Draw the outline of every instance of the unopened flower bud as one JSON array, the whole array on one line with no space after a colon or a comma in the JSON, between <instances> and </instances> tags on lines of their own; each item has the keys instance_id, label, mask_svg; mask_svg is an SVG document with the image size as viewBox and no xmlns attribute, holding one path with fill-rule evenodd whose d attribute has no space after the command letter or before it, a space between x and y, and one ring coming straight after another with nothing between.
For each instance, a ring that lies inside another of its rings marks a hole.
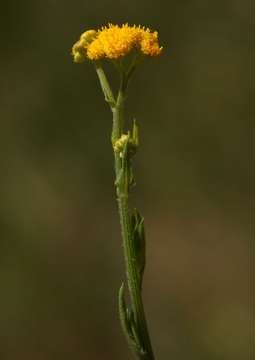
<instances>
[{"instance_id":1,"label":"unopened flower bud","mask_svg":"<svg viewBox=\"0 0 255 360\"><path fill-rule=\"evenodd\" d=\"M88 30L81 34L80 39L84 41L88 44L92 42L95 38L97 35L97 31L93 30Z\"/></svg>"},{"instance_id":2,"label":"unopened flower bud","mask_svg":"<svg viewBox=\"0 0 255 360\"><path fill-rule=\"evenodd\" d=\"M80 63L84 62L87 57L87 48L90 43L94 40L97 34L98 33L94 30L88 30L81 35L79 40L73 45L72 49L72 53L74 60L74 62L79 63Z\"/></svg>"},{"instance_id":3,"label":"unopened flower bud","mask_svg":"<svg viewBox=\"0 0 255 360\"><path fill-rule=\"evenodd\" d=\"M123 151L126 144L127 144L128 148L127 147L128 153L131 157L132 156L136 153L137 149L137 145L130 136L130 135L129 131L128 134L124 134L114 143L113 148L115 153L118 153L121 158L123 157Z\"/></svg>"}]
</instances>

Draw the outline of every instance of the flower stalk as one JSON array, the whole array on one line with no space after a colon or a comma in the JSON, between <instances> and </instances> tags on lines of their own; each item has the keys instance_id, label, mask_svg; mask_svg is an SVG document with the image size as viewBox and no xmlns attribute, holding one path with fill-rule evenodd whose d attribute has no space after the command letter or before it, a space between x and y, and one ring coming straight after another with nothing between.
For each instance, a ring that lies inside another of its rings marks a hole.
<instances>
[{"instance_id":1,"label":"flower stalk","mask_svg":"<svg viewBox=\"0 0 255 360\"><path fill-rule=\"evenodd\" d=\"M130 147L132 143L130 140L137 144L139 139L131 138L129 134L123 142L121 152L114 150L115 166L115 174L116 178L115 183L123 243L127 280L131 303L131 310L127 308L125 300L124 283L122 285L119 292L119 308L121 323L129 344L139 359L150 360L155 360L153 352L145 315L142 297L142 279L145 263L145 244L143 223L144 221L136 209L133 215L130 215L129 204L129 197L130 189L134 182L131 164L131 156ZM97 64L96 67L97 74L106 100L109 104L113 113L113 119L112 140L113 146L123 135L123 113L128 81L125 74L121 74L120 86L117 98L115 101L108 82L101 65ZM137 136L136 124L134 123L133 136Z\"/></svg>"},{"instance_id":2,"label":"flower stalk","mask_svg":"<svg viewBox=\"0 0 255 360\"><path fill-rule=\"evenodd\" d=\"M86 31L74 45L72 51L75 62L80 63L87 58L94 63L97 75L106 101L109 105L113 115L113 121L111 139L114 154L115 174L115 184L123 245L126 271L126 280L122 284L119 291L119 314L122 328L131 349L139 360L155 360L147 324L142 297L142 285L145 266L145 242L144 219L135 208L132 212L129 207L129 197L131 189L135 184L132 166L132 160L137 150L139 144L137 124L134 120L132 131L124 132L124 107L129 81L135 69L144 57L157 57L162 50L158 43L158 34L147 29L135 26L130 27L127 23L121 26L110 24L98 31L92 30ZM120 83L117 96L115 97L104 71L101 62L103 58L109 59L116 65L120 75ZM128 65L123 60L124 56L131 54L131 60ZM126 289L129 294L130 306L126 302Z\"/></svg>"}]
</instances>

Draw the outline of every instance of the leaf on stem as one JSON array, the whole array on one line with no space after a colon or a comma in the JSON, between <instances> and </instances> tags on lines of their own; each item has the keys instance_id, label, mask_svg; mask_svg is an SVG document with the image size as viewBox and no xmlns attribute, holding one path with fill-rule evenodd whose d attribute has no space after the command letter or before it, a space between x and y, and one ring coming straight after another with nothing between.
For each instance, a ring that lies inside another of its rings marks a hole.
<instances>
[{"instance_id":1,"label":"leaf on stem","mask_svg":"<svg viewBox=\"0 0 255 360\"><path fill-rule=\"evenodd\" d=\"M137 355L142 360L145 353L140 343L140 341L137 334L136 325L133 314L133 312L128 309L126 305L125 296L125 289L124 284L123 282L119 290L119 312L120 320L124 334L125 335L127 340L130 347Z\"/></svg>"},{"instance_id":2,"label":"leaf on stem","mask_svg":"<svg viewBox=\"0 0 255 360\"><path fill-rule=\"evenodd\" d=\"M144 223L144 219L140 214L136 208L134 212L131 217L131 222L132 234L136 253L137 269L140 276L140 287L142 287L142 280L146 262L146 253L145 255L146 249L145 238Z\"/></svg>"},{"instance_id":3,"label":"leaf on stem","mask_svg":"<svg viewBox=\"0 0 255 360\"><path fill-rule=\"evenodd\" d=\"M132 140L134 144L135 147L137 148L139 144L139 138L138 127L136 123L136 119L133 119L133 123L132 136Z\"/></svg>"}]
</instances>

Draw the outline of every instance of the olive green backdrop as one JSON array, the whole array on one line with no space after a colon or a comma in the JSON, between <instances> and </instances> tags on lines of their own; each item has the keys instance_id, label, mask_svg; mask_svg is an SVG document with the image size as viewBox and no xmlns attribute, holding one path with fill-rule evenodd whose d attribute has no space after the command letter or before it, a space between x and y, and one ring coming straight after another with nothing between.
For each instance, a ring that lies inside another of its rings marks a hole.
<instances>
[{"instance_id":1,"label":"olive green backdrop","mask_svg":"<svg viewBox=\"0 0 255 360\"><path fill-rule=\"evenodd\" d=\"M147 265L144 287L144 300L157 360L250 360L255 358L255 223L255 199L254 59L254 0L206 0L112 1L6 0L1 2L1 74L0 107L1 111L0 154L1 171L0 184L0 354L1 360L122 360L131 359L119 326L117 311L117 292L124 275L121 241L114 194L112 153L110 141L111 115L103 99L92 64L75 65L69 51L83 30L100 27L108 22L142 24L158 30L164 49L163 56L139 66L130 86L127 107L127 121L135 117L140 127L141 145L135 164L137 186L133 193L132 202L145 215L147 238ZM111 78L116 82L113 72Z\"/></svg>"}]
</instances>

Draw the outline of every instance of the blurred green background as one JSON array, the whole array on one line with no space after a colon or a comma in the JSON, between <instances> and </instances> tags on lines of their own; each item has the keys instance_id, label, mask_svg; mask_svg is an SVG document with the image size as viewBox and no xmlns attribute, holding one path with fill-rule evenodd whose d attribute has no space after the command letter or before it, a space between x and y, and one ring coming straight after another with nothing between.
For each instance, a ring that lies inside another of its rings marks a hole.
<instances>
[{"instance_id":1,"label":"blurred green background","mask_svg":"<svg viewBox=\"0 0 255 360\"><path fill-rule=\"evenodd\" d=\"M4 360L65 360L132 359L120 329L117 312L117 292L124 275L122 252L113 183L113 164L110 140L111 115L105 103L92 64L75 65L69 51L83 30L99 27L108 22L142 24L158 30L165 49L161 58L149 61L138 69L131 83L127 105L127 119L136 118L140 126L141 144L135 163L137 184L131 200L145 216L147 236L147 267L144 286L145 306L157 359L189 360L249 360L255 358L255 222L255 191L254 63L255 59L254 38L254 0L220 0L98 1L59 1L55 0L33 1L1 1L1 120L0 253L0 358Z\"/></svg>"}]
</instances>

